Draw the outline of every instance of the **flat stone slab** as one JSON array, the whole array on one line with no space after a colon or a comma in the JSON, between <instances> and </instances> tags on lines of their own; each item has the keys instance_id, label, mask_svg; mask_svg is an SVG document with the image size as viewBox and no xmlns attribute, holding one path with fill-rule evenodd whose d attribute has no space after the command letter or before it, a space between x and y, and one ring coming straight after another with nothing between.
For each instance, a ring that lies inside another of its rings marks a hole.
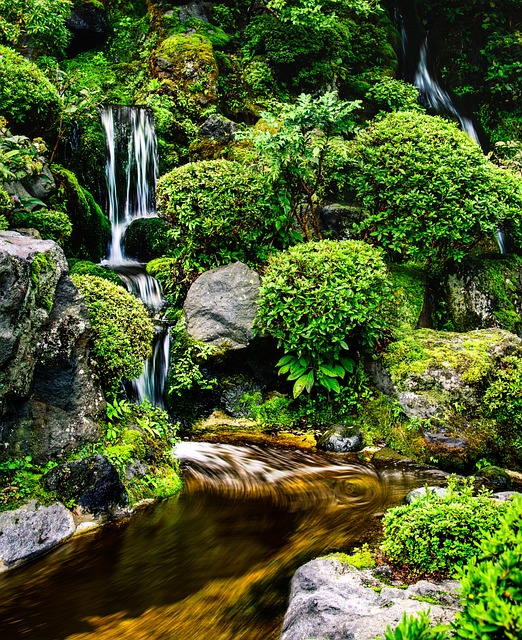
<instances>
[{"instance_id":1,"label":"flat stone slab","mask_svg":"<svg viewBox=\"0 0 522 640\"><path fill-rule=\"evenodd\" d=\"M38 506L34 500L19 509L0 513L0 572L10 569L47 552L72 535L76 529L72 513L67 510L63 504L55 503L49 506Z\"/></svg>"}]
</instances>

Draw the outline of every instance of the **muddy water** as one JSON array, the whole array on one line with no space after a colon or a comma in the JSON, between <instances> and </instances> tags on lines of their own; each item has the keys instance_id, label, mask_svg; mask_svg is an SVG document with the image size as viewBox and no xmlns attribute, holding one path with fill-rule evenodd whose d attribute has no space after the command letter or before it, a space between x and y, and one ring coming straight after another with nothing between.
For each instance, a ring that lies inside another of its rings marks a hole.
<instances>
[{"instance_id":1,"label":"muddy water","mask_svg":"<svg viewBox=\"0 0 522 640\"><path fill-rule=\"evenodd\" d=\"M106 640L118 638L137 640L270 640L278 637L292 573L300 564L318 555L337 550L346 550L364 540L378 523L378 515L389 506L397 504L410 489L433 480L431 473L402 465L375 466L358 462L354 457L256 447L181 442L177 454L184 469L185 489L181 496L137 513L129 522L112 525L86 537L72 541L28 567L0 576L0 639L34 638L40 640Z\"/></svg>"}]
</instances>

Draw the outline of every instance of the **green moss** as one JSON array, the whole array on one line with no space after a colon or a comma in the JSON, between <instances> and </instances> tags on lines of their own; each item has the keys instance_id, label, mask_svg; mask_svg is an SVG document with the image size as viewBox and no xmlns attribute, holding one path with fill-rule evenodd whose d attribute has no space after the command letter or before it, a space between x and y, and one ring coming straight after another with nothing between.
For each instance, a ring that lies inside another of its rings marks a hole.
<instances>
[{"instance_id":1,"label":"green moss","mask_svg":"<svg viewBox=\"0 0 522 640\"><path fill-rule=\"evenodd\" d=\"M172 63L176 63L180 60L195 59L201 64L214 68L215 64L212 45L209 39L203 35L196 33L179 33L171 36L162 42L156 51L156 56L165 58Z\"/></svg>"},{"instance_id":2,"label":"green moss","mask_svg":"<svg viewBox=\"0 0 522 640\"><path fill-rule=\"evenodd\" d=\"M120 286L122 285L122 280L116 273L111 270L89 261L83 260L69 259L70 273L73 274L95 276L106 280Z\"/></svg>"},{"instance_id":3,"label":"green moss","mask_svg":"<svg viewBox=\"0 0 522 640\"><path fill-rule=\"evenodd\" d=\"M426 289L426 273L422 268L412 263L401 265L394 264L390 266L394 312L393 314L396 319L396 327L395 332L399 333L403 330L414 329L417 327L423 308Z\"/></svg>"},{"instance_id":4,"label":"green moss","mask_svg":"<svg viewBox=\"0 0 522 640\"><path fill-rule=\"evenodd\" d=\"M31 281L33 285L35 293L35 298L37 305L42 307L48 311L51 310L53 301L52 298L54 291L54 284L52 276L55 267L49 256L44 254L37 254L32 258L31 269Z\"/></svg>"},{"instance_id":5,"label":"green moss","mask_svg":"<svg viewBox=\"0 0 522 640\"><path fill-rule=\"evenodd\" d=\"M394 382L400 389L403 382L409 377L428 377L431 370L440 369L455 372L468 384L477 384L486 381L493 373L497 365L492 355L497 347L505 343L507 336L500 330L479 330L463 334L436 331L427 329L420 329L405 336L400 340L390 344L383 356L384 363Z\"/></svg>"},{"instance_id":6,"label":"green moss","mask_svg":"<svg viewBox=\"0 0 522 640\"><path fill-rule=\"evenodd\" d=\"M374 555L367 544L365 544L360 547L354 548L350 554L346 553L335 553L325 556L326 559L334 559L346 564L350 565L358 569L370 569L376 567L376 561Z\"/></svg>"},{"instance_id":7,"label":"green moss","mask_svg":"<svg viewBox=\"0 0 522 640\"><path fill-rule=\"evenodd\" d=\"M49 492L44 489L41 483L42 476L54 463L43 466L33 464L30 456L20 459L8 459L0 463L0 511L16 509L27 503L31 498L42 504L50 504L56 500L55 492Z\"/></svg>"}]
</instances>

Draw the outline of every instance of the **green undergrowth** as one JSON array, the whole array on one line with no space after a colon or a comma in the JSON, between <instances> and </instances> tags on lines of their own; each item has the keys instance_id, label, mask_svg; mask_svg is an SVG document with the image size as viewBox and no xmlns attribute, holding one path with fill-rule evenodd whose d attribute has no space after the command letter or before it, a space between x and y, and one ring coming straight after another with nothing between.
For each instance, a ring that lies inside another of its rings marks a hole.
<instances>
[{"instance_id":1,"label":"green undergrowth","mask_svg":"<svg viewBox=\"0 0 522 640\"><path fill-rule=\"evenodd\" d=\"M19 508L29 500L35 500L41 504L49 504L59 499L56 493L45 489L41 481L44 474L58 464L98 454L106 456L115 468L128 494L130 507L142 500L165 498L176 494L181 490L182 484L178 464L172 453L173 447L177 440L178 425L171 422L166 412L145 402L139 405L122 400L107 405L107 419L104 425L104 435L99 441L85 445L62 460L49 462L44 465L36 464L29 455L21 459L9 459L0 463L0 511ZM69 501L65 505L72 509L76 504Z\"/></svg>"}]
</instances>

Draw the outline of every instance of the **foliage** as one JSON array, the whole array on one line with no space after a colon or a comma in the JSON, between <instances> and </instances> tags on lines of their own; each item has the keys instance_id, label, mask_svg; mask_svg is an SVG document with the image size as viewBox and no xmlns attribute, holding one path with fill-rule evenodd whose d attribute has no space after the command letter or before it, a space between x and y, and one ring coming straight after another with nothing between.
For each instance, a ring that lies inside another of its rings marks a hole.
<instances>
[{"instance_id":1,"label":"foliage","mask_svg":"<svg viewBox=\"0 0 522 640\"><path fill-rule=\"evenodd\" d=\"M473 498L473 478L463 480L460 486L454 476L448 482L447 495L441 497L428 491L421 498L410 504L394 508L387 511L383 520L384 538L382 549L387 560L393 565L406 568L409 574L413 576L435 574L442 576L451 576L458 566L462 567L477 552L476 545L487 534L497 529L506 509L503 503L495 504L485 492Z\"/></svg>"},{"instance_id":2,"label":"foliage","mask_svg":"<svg viewBox=\"0 0 522 640\"><path fill-rule=\"evenodd\" d=\"M0 0L0 36L4 43L13 47L24 54L30 54L34 51L41 53L56 53L63 54L71 37L71 33L66 26L66 21L71 12L72 5L71 0Z\"/></svg>"},{"instance_id":3,"label":"foliage","mask_svg":"<svg viewBox=\"0 0 522 640\"><path fill-rule=\"evenodd\" d=\"M115 272L100 265L86 260L79 260L73 259L69 261L70 267L70 273L73 274L95 276L106 280L120 286L122 285L121 279Z\"/></svg>"},{"instance_id":4,"label":"foliage","mask_svg":"<svg viewBox=\"0 0 522 640\"><path fill-rule=\"evenodd\" d=\"M10 458L0 463L0 511L15 509L20 507L27 502L30 498L35 499L44 504L50 504L54 499L54 495L45 491L41 485L40 480L43 474L57 463L51 462L44 466L40 466L34 463L31 456L27 456L24 458Z\"/></svg>"},{"instance_id":5,"label":"foliage","mask_svg":"<svg viewBox=\"0 0 522 640\"><path fill-rule=\"evenodd\" d=\"M359 229L365 238L385 248L393 255L440 264L448 260L460 261L480 239L492 234L498 226L511 226L518 237L519 216L522 205L522 182L511 173L495 167L472 141L452 123L439 118L413 112L389 113L360 133L353 144L354 168L349 177L349 183L363 207L363 215Z\"/></svg>"},{"instance_id":6,"label":"foliage","mask_svg":"<svg viewBox=\"0 0 522 640\"><path fill-rule=\"evenodd\" d=\"M522 360L514 356L508 356L503 360L501 368L497 371L495 377L484 394L483 403L487 415L494 417L496 421L508 426L518 434L519 446L522 446Z\"/></svg>"},{"instance_id":7,"label":"foliage","mask_svg":"<svg viewBox=\"0 0 522 640\"><path fill-rule=\"evenodd\" d=\"M8 182L16 180L22 180L29 176L37 175L43 170L43 154L47 151L46 146L41 138L31 140L25 136L12 134L7 127L6 121L0 117L0 180L3 182Z\"/></svg>"},{"instance_id":8,"label":"foliage","mask_svg":"<svg viewBox=\"0 0 522 640\"><path fill-rule=\"evenodd\" d=\"M284 245L287 241L284 226L272 205L272 193L265 176L252 168L234 162L215 160L187 164L172 171L160 178L157 189L157 202L160 216L167 220L171 228L169 235L174 245L172 256L178 260L180 272L186 276L238 260L253 265L263 262L273 249Z\"/></svg>"},{"instance_id":9,"label":"foliage","mask_svg":"<svg viewBox=\"0 0 522 640\"><path fill-rule=\"evenodd\" d=\"M406 110L423 112L424 108L419 104L419 94L417 89L412 85L404 81L387 76L381 76L370 88L366 93L366 98L372 101L379 110L386 111L402 111Z\"/></svg>"},{"instance_id":10,"label":"foliage","mask_svg":"<svg viewBox=\"0 0 522 640\"><path fill-rule=\"evenodd\" d=\"M322 237L316 212L324 199L329 177L325 170L330 154L340 151L333 141L335 137L353 130L354 124L352 113L361 103L341 101L336 93L331 92L317 98L304 94L300 95L294 104L279 104L277 114L262 113L268 127L263 131L256 131L252 138L259 152L269 163L271 177L282 208L288 215L296 218L307 240L311 239L314 232L318 239Z\"/></svg>"},{"instance_id":11,"label":"foliage","mask_svg":"<svg viewBox=\"0 0 522 640\"><path fill-rule=\"evenodd\" d=\"M356 547L352 549L351 553L335 553L325 557L338 560L343 563L348 564L358 569L370 569L375 567L376 565L375 553L369 548L368 544L364 543L361 547Z\"/></svg>"},{"instance_id":12,"label":"foliage","mask_svg":"<svg viewBox=\"0 0 522 640\"><path fill-rule=\"evenodd\" d=\"M44 131L51 132L58 122L62 107L62 101L56 89L34 63L28 60L8 47L0 46L0 114L7 119L12 130L31 137Z\"/></svg>"},{"instance_id":13,"label":"foliage","mask_svg":"<svg viewBox=\"0 0 522 640\"><path fill-rule=\"evenodd\" d=\"M91 260L98 263L104 255L110 235L110 224L91 194L80 185L74 173L58 165L53 165L52 169L58 189L57 193L49 200L53 209L65 211L72 223L73 231L64 248L66 255L73 257Z\"/></svg>"},{"instance_id":14,"label":"foliage","mask_svg":"<svg viewBox=\"0 0 522 640\"><path fill-rule=\"evenodd\" d=\"M170 249L170 242L168 236L168 226L163 219L155 218L149 218L147 219L139 219L132 222L125 232L125 254L139 261L144 262L159 258L169 253Z\"/></svg>"},{"instance_id":15,"label":"foliage","mask_svg":"<svg viewBox=\"0 0 522 640\"><path fill-rule=\"evenodd\" d=\"M288 374L288 380L294 381L294 397L318 384L329 391L340 392L339 379L354 371L354 359L358 349L373 346L390 322L381 311L388 300L390 288L387 270L380 252L361 242L353 241L322 241L298 245L271 257L262 282L259 299L259 310L256 322L258 330L276 338L285 355L279 362L280 374Z\"/></svg>"},{"instance_id":16,"label":"foliage","mask_svg":"<svg viewBox=\"0 0 522 640\"><path fill-rule=\"evenodd\" d=\"M14 213L11 217L12 225L21 228L33 228L39 231L42 238L52 240L63 246L71 235L72 231L72 225L70 220L65 212L45 208L31 211L19 211Z\"/></svg>"},{"instance_id":17,"label":"foliage","mask_svg":"<svg viewBox=\"0 0 522 640\"><path fill-rule=\"evenodd\" d=\"M72 278L86 302L92 327L93 339L92 355L94 356L100 381L105 390L111 394L115 394L123 380L132 380L141 374L144 362L151 354L151 343L153 335L153 325L142 303L136 299L122 287L95 276L73 274Z\"/></svg>"},{"instance_id":18,"label":"foliage","mask_svg":"<svg viewBox=\"0 0 522 640\"><path fill-rule=\"evenodd\" d=\"M429 617L429 612L422 611L417 615L407 615L405 612L398 626L393 630L389 627L386 629L383 640L447 640L448 636L447 632L449 627L442 625L433 626Z\"/></svg>"},{"instance_id":19,"label":"foliage","mask_svg":"<svg viewBox=\"0 0 522 640\"><path fill-rule=\"evenodd\" d=\"M522 499L517 495L508 507L505 515L498 528L490 533L480 544L476 557L472 558L465 567L458 571L461 587L460 597L464 609L457 614L453 627L454 638L470 640L481 638L504 638L508 640L516 640L522 636Z\"/></svg>"}]
</instances>

